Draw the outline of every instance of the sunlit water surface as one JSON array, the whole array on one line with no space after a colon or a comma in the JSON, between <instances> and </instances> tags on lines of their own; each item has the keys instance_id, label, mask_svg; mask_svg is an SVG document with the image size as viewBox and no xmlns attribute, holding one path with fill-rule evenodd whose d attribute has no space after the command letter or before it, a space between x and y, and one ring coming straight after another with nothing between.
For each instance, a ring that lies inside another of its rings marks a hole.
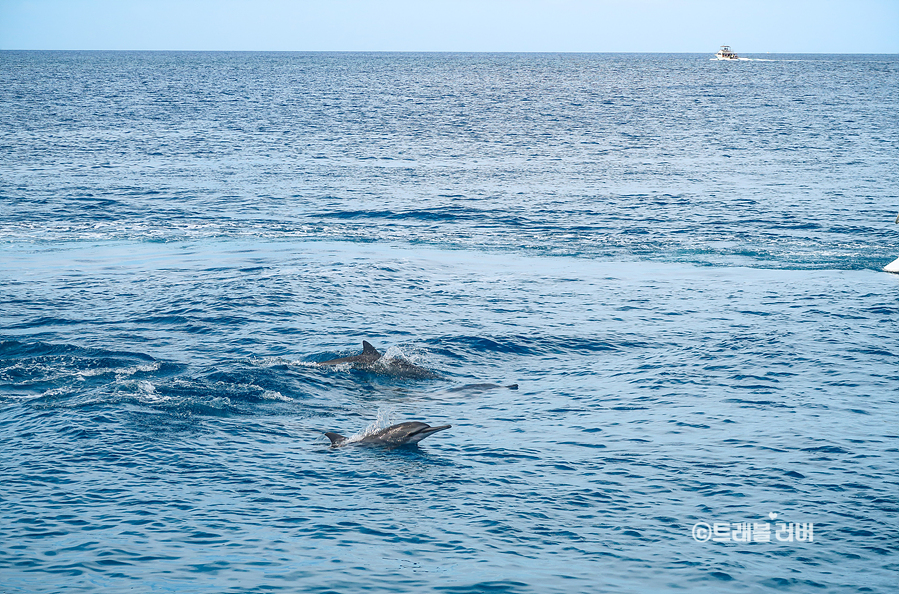
<instances>
[{"instance_id":1,"label":"sunlit water surface","mask_svg":"<svg viewBox=\"0 0 899 594\"><path fill-rule=\"evenodd\" d=\"M0 593L99 592L723 592L892 592L897 588L899 277L880 270L899 254L896 218L898 59L894 56L776 56L767 61L715 63L707 55L275 54L0 52L0 440ZM453 426L410 448L330 448L326 430L350 435L408 419ZM770 523L772 542L697 541L694 524ZM409 362L433 372L419 377L389 366L320 366L316 362L360 353L366 339L390 360ZM778 524L813 524L813 539L780 541ZM457 387L517 383L519 390Z\"/></svg>"}]
</instances>

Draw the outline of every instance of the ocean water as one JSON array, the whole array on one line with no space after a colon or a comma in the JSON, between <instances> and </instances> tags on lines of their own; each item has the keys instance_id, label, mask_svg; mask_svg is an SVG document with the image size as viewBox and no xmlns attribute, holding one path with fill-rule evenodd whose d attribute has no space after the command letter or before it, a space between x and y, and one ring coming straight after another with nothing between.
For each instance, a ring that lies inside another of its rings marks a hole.
<instances>
[{"instance_id":1,"label":"ocean water","mask_svg":"<svg viewBox=\"0 0 899 594\"><path fill-rule=\"evenodd\" d=\"M899 56L757 56L751 61L723 64L703 55L3 52L0 60L0 593L72 592L895 592L899 586L899 277L881 270L899 255L899 92ZM410 419L452 427L408 448L330 447L324 431L354 435ZM316 362L360 353L365 339L385 354L377 365L323 367ZM412 363L429 371L418 375L382 361ZM518 383L519 390L465 385Z\"/></svg>"}]
</instances>

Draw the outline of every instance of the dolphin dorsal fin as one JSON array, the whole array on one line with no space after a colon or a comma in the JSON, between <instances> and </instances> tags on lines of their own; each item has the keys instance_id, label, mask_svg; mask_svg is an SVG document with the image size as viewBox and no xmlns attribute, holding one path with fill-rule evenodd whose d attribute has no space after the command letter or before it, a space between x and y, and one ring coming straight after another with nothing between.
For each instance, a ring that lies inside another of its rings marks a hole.
<instances>
[{"instance_id":1,"label":"dolphin dorsal fin","mask_svg":"<svg viewBox=\"0 0 899 594\"><path fill-rule=\"evenodd\" d=\"M363 355L375 355L379 357L381 356L379 352L372 345L366 341L363 341Z\"/></svg>"},{"instance_id":2,"label":"dolphin dorsal fin","mask_svg":"<svg viewBox=\"0 0 899 594\"><path fill-rule=\"evenodd\" d=\"M331 442L331 446L336 446L341 444L347 440L345 436L332 432L328 432L324 435L329 438Z\"/></svg>"}]
</instances>

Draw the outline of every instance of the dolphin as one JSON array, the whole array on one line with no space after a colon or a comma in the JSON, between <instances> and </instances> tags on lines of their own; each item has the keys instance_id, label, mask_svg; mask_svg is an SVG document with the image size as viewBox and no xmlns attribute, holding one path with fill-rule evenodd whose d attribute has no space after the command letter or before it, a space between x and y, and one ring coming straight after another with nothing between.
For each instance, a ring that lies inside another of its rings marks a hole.
<instances>
[{"instance_id":1,"label":"dolphin","mask_svg":"<svg viewBox=\"0 0 899 594\"><path fill-rule=\"evenodd\" d=\"M324 433L331 440L331 447L338 447L349 444L358 445L381 446L392 446L413 445L432 434L450 428L451 425L433 427L421 422L403 422L386 428L365 436L358 440L350 441L345 436L332 432Z\"/></svg>"},{"instance_id":2,"label":"dolphin","mask_svg":"<svg viewBox=\"0 0 899 594\"><path fill-rule=\"evenodd\" d=\"M510 390L518 390L519 388L518 383L503 386L498 384L486 383L477 383L473 384L468 384L461 386L450 388L447 392L476 391L482 391L500 388L506 388Z\"/></svg>"},{"instance_id":3,"label":"dolphin","mask_svg":"<svg viewBox=\"0 0 899 594\"><path fill-rule=\"evenodd\" d=\"M404 377L433 379L440 378L440 375L425 368L413 364L401 358L384 358L375 347L366 341L362 341L363 349L362 354L319 362L318 365L330 365L349 364L356 368L377 372L385 372L390 375Z\"/></svg>"},{"instance_id":4,"label":"dolphin","mask_svg":"<svg viewBox=\"0 0 899 594\"><path fill-rule=\"evenodd\" d=\"M382 356L371 344L366 341L362 341L363 351L361 355L338 358L318 363L320 365L336 365L346 363L350 363L354 364L358 363L365 364L370 364L380 359Z\"/></svg>"}]
</instances>

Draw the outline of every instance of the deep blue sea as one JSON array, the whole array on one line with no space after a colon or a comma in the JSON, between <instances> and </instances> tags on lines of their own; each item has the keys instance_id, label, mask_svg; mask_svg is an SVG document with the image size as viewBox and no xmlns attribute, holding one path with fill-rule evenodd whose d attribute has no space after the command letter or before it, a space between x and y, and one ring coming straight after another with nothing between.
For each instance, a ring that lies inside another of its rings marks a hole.
<instances>
[{"instance_id":1,"label":"deep blue sea","mask_svg":"<svg viewBox=\"0 0 899 594\"><path fill-rule=\"evenodd\" d=\"M4 594L75 592L271 593L276 592L507 593L784 592L891 593L899 588L899 276L881 271L899 252L899 56L761 55L736 63L712 61L709 54L502 54L3 52L0 58L0 590ZM330 447L327 430L354 437L404 420L452 426L413 447ZM321 361L359 354L365 339L385 355L378 364L322 366ZM516 390L467 384L516 384Z\"/></svg>"}]
</instances>

